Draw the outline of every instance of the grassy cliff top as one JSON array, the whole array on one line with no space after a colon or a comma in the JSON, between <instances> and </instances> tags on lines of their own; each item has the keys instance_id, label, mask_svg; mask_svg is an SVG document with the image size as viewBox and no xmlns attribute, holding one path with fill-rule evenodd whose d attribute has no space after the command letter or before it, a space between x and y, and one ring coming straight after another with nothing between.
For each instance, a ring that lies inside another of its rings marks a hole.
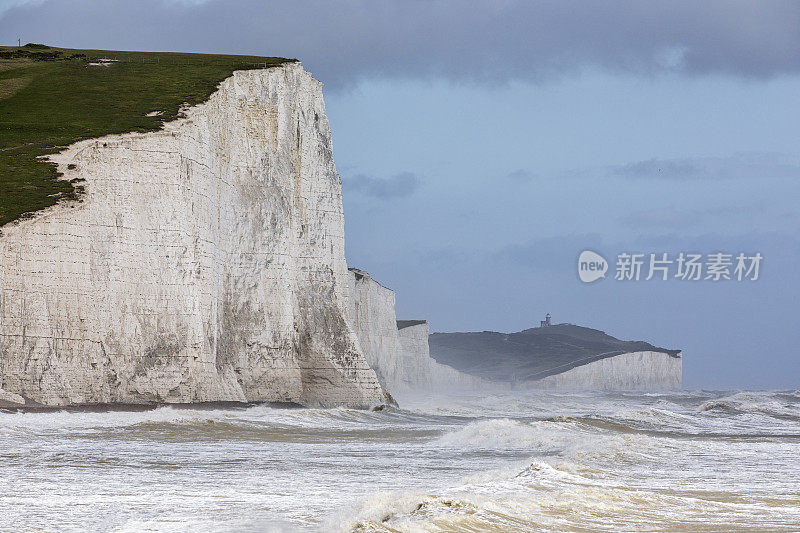
<instances>
[{"instance_id":1,"label":"grassy cliff top","mask_svg":"<svg viewBox=\"0 0 800 533\"><path fill-rule=\"evenodd\" d=\"M62 49L29 43L22 47L0 47L0 226L65 199L77 199L82 191L82 185L60 180L55 165L36 159L40 156L52 154L77 141L112 134L155 131L165 122L176 118L183 103L195 105L204 101L213 93L220 82L237 70L264 68L295 60L271 57Z\"/></svg>"}]
</instances>

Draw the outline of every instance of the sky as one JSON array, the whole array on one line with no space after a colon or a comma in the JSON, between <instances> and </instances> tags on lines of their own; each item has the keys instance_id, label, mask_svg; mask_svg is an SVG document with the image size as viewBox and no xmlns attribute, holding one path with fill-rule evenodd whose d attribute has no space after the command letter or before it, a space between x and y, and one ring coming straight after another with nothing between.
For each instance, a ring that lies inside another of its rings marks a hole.
<instances>
[{"instance_id":1,"label":"sky","mask_svg":"<svg viewBox=\"0 0 800 533\"><path fill-rule=\"evenodd\" d=\"M684 388L800 388L800 209L800 1L575 2L569 1L400 1L96 0L0 0L0 39L5 44L36 42L76 48L251 54L298 58L322 82L344 194L348 264L366 270L396 293L398 319L429 319L432 331L516 331L537 325L547 311L555 320L595 327L616 336L684 350ZM619 253L666 254L673 260L681 253L763 255L757 280L688 281L674 278L674 263L668 280L614 280ZM598 252L609 262L606 277L589 284L579 280L576 261L583 249Z\"/></svg>"}]
</instances>

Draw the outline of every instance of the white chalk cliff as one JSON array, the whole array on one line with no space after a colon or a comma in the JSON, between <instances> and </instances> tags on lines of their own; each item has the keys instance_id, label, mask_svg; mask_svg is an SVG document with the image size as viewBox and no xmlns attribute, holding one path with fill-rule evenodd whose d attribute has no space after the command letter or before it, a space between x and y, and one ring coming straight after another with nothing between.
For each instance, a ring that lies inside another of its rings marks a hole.
<instances>
[{"instance_id":1,"label":"white chalk cliff","mask_svg":"<svg viewBox=\"0 0 800 533\"><path fill-rule=\"evenodd\" d=\"M483 380L458 371L451 367L438 363L430 357L428 343L429 324L424 321L397 322L395 311L395 292L374 280L369 274L358 269L351 269L351 291L353 295L351 315L354 327L368 362L375 371L382 385L392 393L413 390L428 390L448 388L469 388L479 386Z\"/></svg>"},{"instance_id":2,"label":"white chalk cliff","mask_svg":"<svg viewBox=\"0 0 800 533\"><path fill-rule=\"evenodd\" d=\"M352 297L351 320L368 364L374 369L381 384L392 392L403 382L403 369L399 354L398 334L395 315L395 296L394 292L378 283L367 273L358 269L350 268L350 290Z\"/></svg>"},{"instance_id":3,"label":"white chalk cliff","mask_svg":"<svg viewBox=\"0 0 800 533\"><path fill-rule=\"evenodd\" d=\"M654 351L624 353L572 368L561 373L552 375L539 380L527 383L529 387L556 390L591 390L614 391L639 390L649 391L670 390L680 390L682 386L682 357Z\"/></svg>"},{"instance_id":4,"label":"white chalk cliff","mask_svg":"<svg viewBox=\"0 0 800 533\"><path fill-rule=\"evenodd\" d=\"M459 389L473 389L489 386L488 382L479 378L459 371L447 365L439 363L429 356L429 325L427 321L421 323L406 325L401 324L398 330L399 349L400 357L402 362L404 385L409 388L426 390Z\"/></svg>"},{"instance_id":5,"label":"white chalk cliff","mask_svg":"<svg viewBox=\"0 0 800 533\"><path fill-rule=\"evenodd\" d=\"M332 157L331 133L319 84L297 62L267 69L234 72L208 100L157 132L109 136L77 143L53 158L66 179L85 178L86 193L82 202L56 205L30 219L3 226L0 241L0 400L59 405L79 404L226 401L274 401L326 406L367 406L386 401L386 395L364 356L351 322L351 276L345 263L341 185Z\"/></svg>"},{"instance_id":6,"label":"white chalk cliff","mask_svg":"<svg viewBox=\"0 0 800 533\"><path fill-rule=\"evenodd\" d=\"M489 331L477 332L436 333L429 336L429 351L435 360L468 374L481 377L494 385L516 388L535 388L569 390L678 390L682 385L682 354L679 350L660 348L644 341L627 341L618 339L600 330L568 323L551 324L547 320L542 326L512 333L505 333Z\"/></svg>"},{"instance_id":7,"label":"white chalk cliff","mask_svg":"<svg viewBox=\"0 0 800 533\"><path fill-rule=\"evenodd\" d=\"M581 364L566 364L563 369L553 368L554 374L538 380L494 381L458 370L431 357L429 345L429 324L424 320L395 321L395 292L374 280L367 272L351 267L351 320L367 361L375 371L381 384L393 394L414 390L430 391L476 389L542 389L572 391L603 390L680 390L682 383L682 359L680 354L652 351L629 352Z\"/></svg>"}]
</instances>

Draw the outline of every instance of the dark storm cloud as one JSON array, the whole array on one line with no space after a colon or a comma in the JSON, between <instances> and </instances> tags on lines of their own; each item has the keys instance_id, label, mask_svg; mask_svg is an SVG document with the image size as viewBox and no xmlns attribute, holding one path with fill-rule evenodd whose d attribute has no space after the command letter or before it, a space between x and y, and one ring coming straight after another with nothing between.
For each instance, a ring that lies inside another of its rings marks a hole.
<instances>
[{"instance_id":1,"label":"dark storm cloud","mask_svg":"<svg viewBox=\"0 0 800 533\"><path fill-rule=\"evenodd\" d=\"M379 198L396 198L409 196L415 192L419 186L419 179L415 174L408 172L403 172L386 179L376 178L361 174L342 180L342 186L345 191L357 192L367 196Z\"/></svg>"},{"instance_id":2,"label":"dark storm cloud","mask_svg":"<svg viewBox=\"0 0 800 533\"><path fill-rule=\"evenodd\" d=\"M333 85L349 84L365 76L414 77L440 76L456 80L502 83L512 80L537 80L590 67L640 74L674 71L690 74L720 73L748 77L765 77L800 71L800 1L691 0L664 2L645 1L587 2L575 0L529 1L420 1L354 0L345 2L236 0L227 1L111 0L12 0L0 9L0 33L10 45L16 38L73 47L247 53L300 58L319 79Z\"/></svg>"}]
</instances>

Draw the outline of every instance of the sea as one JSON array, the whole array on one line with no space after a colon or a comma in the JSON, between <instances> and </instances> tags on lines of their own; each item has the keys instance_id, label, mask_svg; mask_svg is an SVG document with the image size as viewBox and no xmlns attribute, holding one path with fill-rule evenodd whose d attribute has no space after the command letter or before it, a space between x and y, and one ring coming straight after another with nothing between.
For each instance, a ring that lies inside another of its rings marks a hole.
<instances>
[{"instance_id":1,"label":"sea","mask_svg":"<svg viewBox=\"0 0 800 533\"><path fill-rule=\"evenodd\" d=\"M0 531L229 532L472 532L585 531L800 531L800 391L688 391L665 393L551 393L532 391L479 392L399 395L399 406L378 410L284 408L265 405L191 408L167 407L136 411L0 412Z\"/></svg>"}]
</instances>

